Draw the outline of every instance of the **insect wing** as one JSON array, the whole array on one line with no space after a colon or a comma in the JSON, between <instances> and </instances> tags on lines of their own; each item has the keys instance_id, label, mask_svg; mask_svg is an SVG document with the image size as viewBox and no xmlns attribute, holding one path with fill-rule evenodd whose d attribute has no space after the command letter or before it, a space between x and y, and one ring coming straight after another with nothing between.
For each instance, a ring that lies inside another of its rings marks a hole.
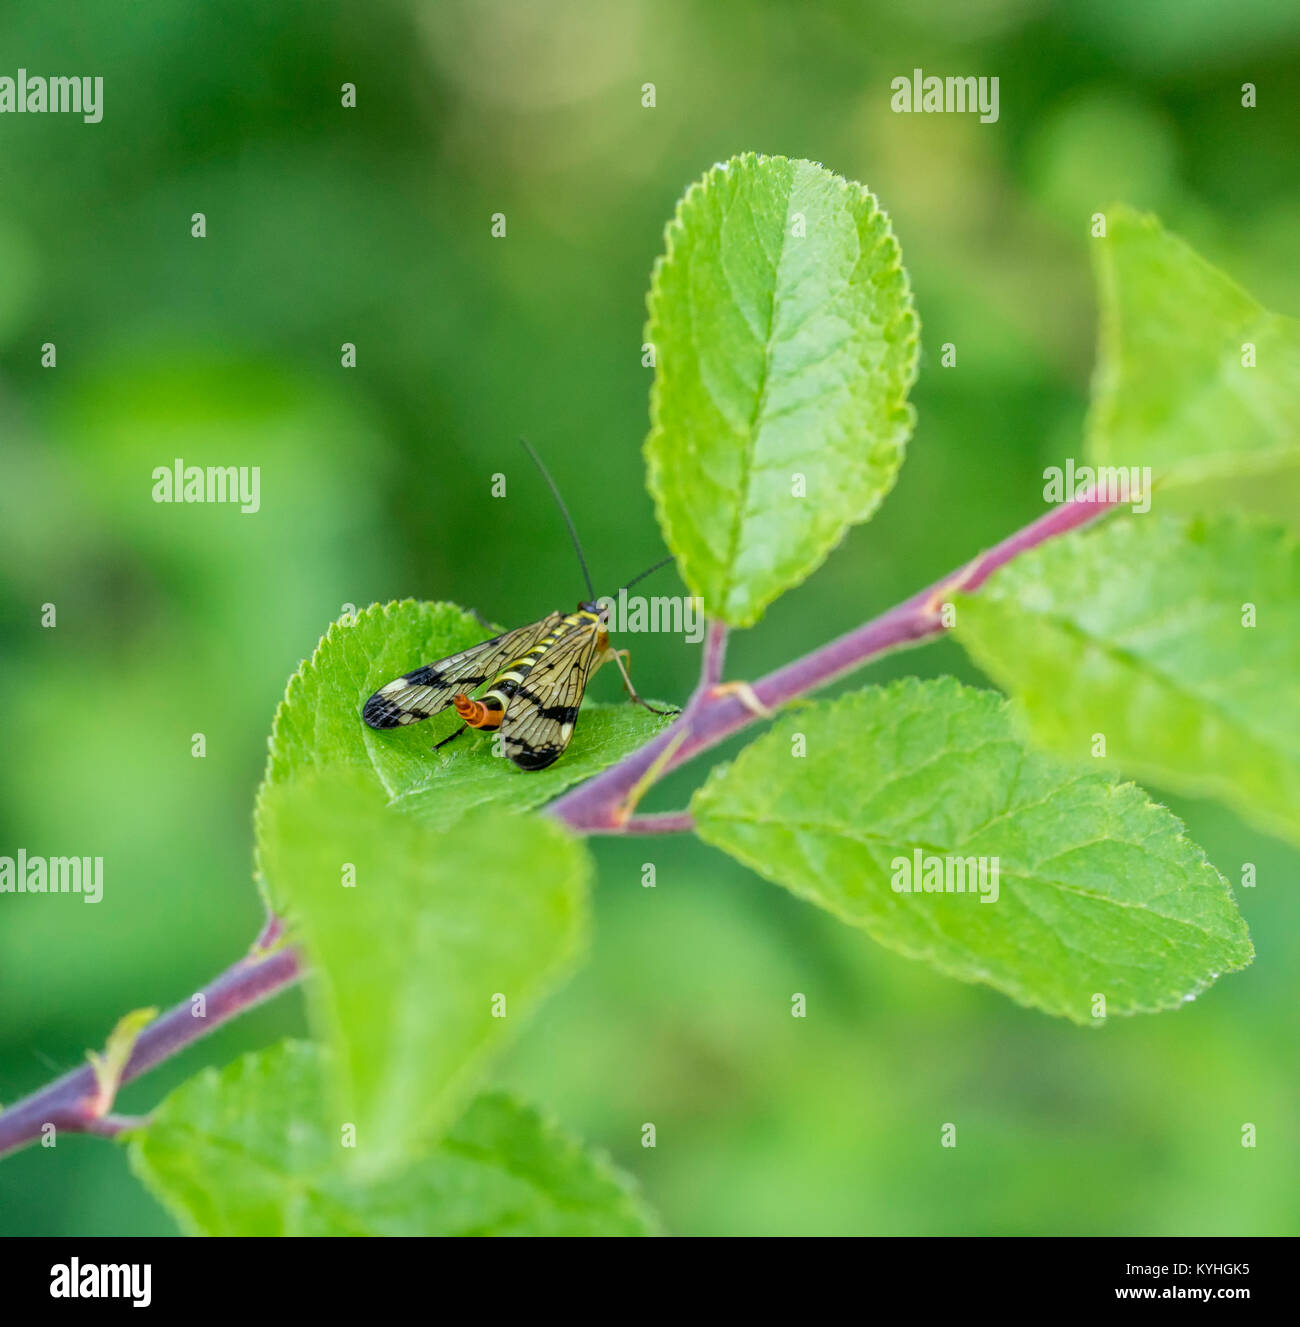
<instances>
[{"instance_id":1,"label":"insect wing","mask_svg":"<svg viewBox=\"0 0 1300 1327\"><path fill-rule=\"evenodd\" d=\"M467 650L421 667L390 682L369 697L362 710L362 719L373 729L388 729L406 725L433 716L446 708L457 694L469 692L496 676L502 667L523 653L555 627L561 616L557 612L541 620L490 639Z\"/></svg>"},{"instance_id":2,"label":"insect wing","mask_svg":"<svg viewBox=\"0 0 1300 1327\"><path fill-rule=\"evenodd\" d=\"M519 768L532 771L548 767L564 752L573 734L586 684L593 670L599 637L597 623L564 636L539 657L510 699L500 730L505 753Z\"/></svg>"}]
</instances>

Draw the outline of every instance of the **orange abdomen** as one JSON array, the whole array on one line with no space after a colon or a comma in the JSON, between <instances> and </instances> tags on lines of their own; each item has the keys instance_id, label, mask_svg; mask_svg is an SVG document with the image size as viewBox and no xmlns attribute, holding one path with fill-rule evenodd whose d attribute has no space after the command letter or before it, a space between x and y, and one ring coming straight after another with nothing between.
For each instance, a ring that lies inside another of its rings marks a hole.
<instances>
[{"instance_id":1,"label":"orange abdomen","mask_svg":"<svg viewBox=\"0 0 1300 1327\"><path fill-rule=\"evenodd\" d=\"M489 707L480 701L472 700L464 694L457 694L452 701L458 715L467 726L477 729L500 727L503 716L503 709L496 707Z\"/></svg>"}]
</instances>

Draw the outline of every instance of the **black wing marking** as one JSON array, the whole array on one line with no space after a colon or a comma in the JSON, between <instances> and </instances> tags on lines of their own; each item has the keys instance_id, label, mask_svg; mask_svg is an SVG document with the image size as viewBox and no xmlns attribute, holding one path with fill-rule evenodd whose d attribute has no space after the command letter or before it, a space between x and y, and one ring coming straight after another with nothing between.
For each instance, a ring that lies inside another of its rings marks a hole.
<instances>
[{"instance_id":1,"label":"black wing marking","mask_svg":"<svg viewBox=\"0 0 1300 1327\"><path fill-rule=\"evenodd\" d=\"M553 613L537 622L499 635L462 652L421 667L386 684L367 699L362 712L364 722L374 729L388 729L413 723L437 714L448 706L456 694L469 692L496 676L503 666L518 657L555 627L561 619L560 613Z\"/></svg>"},{"instance_id":2,"label":"black wing marking","mask_svg":"<svg viewBox=\"0 0 1300 1327\"><path fill-rule=\"evenodd\" d=\"M594 622L589 628L576 630L560 639L541 656L511 695L500 730L505 753L520 769L533 771L548 767L564 752L573 734L586 685L593 670L600 632Z\"/></svg>"}]
</instances>

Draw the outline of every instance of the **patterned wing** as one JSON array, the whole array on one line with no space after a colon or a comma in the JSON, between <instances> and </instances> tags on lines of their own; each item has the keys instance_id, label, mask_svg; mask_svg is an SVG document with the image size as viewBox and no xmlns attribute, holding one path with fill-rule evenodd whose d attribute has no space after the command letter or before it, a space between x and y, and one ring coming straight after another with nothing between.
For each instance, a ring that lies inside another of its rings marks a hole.
<instances>
[{"instance_id":1,"label":"patterned wing","mask_svg":"<svg viewBox=\"0 0 1300 1327\"><path fill-rule=\"evenodd\" d=\"M525 652L561 620L560 613L552 613L538 622L504 633L459 653L419 668L390 682L369 697L362 711L362 719L373 729L387 729L406 725L435 715L447 707L456 694L469 692L496 676L503 666Z\"/></svg>"},{"instance_id":2,"label":"patterned wing","mask_svg":"<svg viewBox=\"0 0 1300 1327\"><path fill-rule=\"evenodd\" d=\"M582 698L596 658L599 636L599 626L594 625L571 632L549 647L528 672L510 698L500 730L505 753L521 770L540 770L552 764L567 748L575 727Z\"/></svg>"}]
</instances>

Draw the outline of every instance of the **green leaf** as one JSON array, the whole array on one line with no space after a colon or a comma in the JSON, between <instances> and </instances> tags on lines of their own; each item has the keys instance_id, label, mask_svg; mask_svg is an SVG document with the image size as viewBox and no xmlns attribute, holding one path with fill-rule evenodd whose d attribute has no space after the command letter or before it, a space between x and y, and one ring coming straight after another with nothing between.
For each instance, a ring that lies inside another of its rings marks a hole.
<instances>
[{"instance_id":1,"label":"green leaf","mask_svg":"<svg viewBox=\"0 0 1300 1327\"><path fill-rule=\"evenodd\" d=\"M894 482L915 417L906 397L917 372L918 324L898 245L872 193L809 162L745 154L715 167L686 193L666 231L666 250L653 269L646 339L655 346L657 369L651 396L651 431L647 442L648 482L666 540L692 593L702 597L709 613L739 627L754 623L769 603L818 568L851 525L869 519ZM794 495L797 475L804 476L805 496Z\"/></svg>"},{"instance_id":2,"label":"green leaf","mask_svg":"<svg viewBox=\"0 0 1300 1327\"><path fill-rule=\"evenodd\" d=\"M359 715L364 702L377 688L406 672L482 641L488 634L479 622L452 604L405 601L367 607L351 624L333 623L313 655L291 679L275 718L266 773L258 795L258 820L267 791L307 770L345 766L365 771L396 807L435 828L451 825L474 807L496 805L520 811L540 806L638 748L671 721L632 704L584 705L570 749L554 766L539 772L522 772L508 760L493 756L490 739L471 733L436 754L430 748L460 725L453 711L405 728L379 732L366 727Z\"/></svg>"},{"instance_id":3,"label":"green leaf","mask_svg":"<svg viewBox=\"0 0 1300 1327\"><path fill-rule=\"evenodd\" d=\"M1087 433L1090 459L1101 465L1150 466L1155 475L1179 483L1295 465L1300 456L1300 322L1268 311L1181 240L1165 232L1154 218L1119 207L1108 214L1108 236L1096 241L1100 308L1099 352ZM1255 367L1242 367L1243 345L1254 345Z\"/></svg>"},{"instance_id":4,"label":"green leaf","mask_svg":"<svg viewBox=\"0 0 1300 1327\"><path fill-rule=\"evenodd\" d=\"M339 1110L358 1127L357 1163L376 1173L399 1160L412 1141L435 1136L456 1114L488 1052L515 1029L568 970L586 940L589 867L584 846L554 820L479 809L465 816L453 831L434 831L384 805L383 793L362 773L335 771L271 789L264 808L264 860L273 902L289 916L311 959L307 1003L317 1035L334 1047Z\"/></svg>"},{"instance_id":5,"label":"green leaf","mask_svg":"<svg viewBox=\"0 0 1300 1327\"><path fill-rule=\"evenodd\" d=\"M1280 527L1232 518L1175 520L1148 515L1117 520L1041 546L1001 568L979 593L958 600L955 635L981 667L1018 701L1036 739L1072 759L1091 755L1096 734L1105 735L1105 758L1129 773L1191 794L1218 797L1270 832L1295 840L1300 834L1300 544Z\"/></svg>"},{"instance_id":6,"label":"green leaf","mask_svg":"<svg viewBox=\"0 0 1300 1327\"><path fill-rule=\"evenodd\" d=\"M692 803L700 835L752 868L867 932L881 944L960 979L987 983L1019 1002L1085 1024L1092 1022L1095 996L1104 996L1109 1015L1174 1007L1253 956L1247 933L1225 881L1183 833L1181 823L1132 784L1119 784L1112 773L1067 766L1028 748L1018 739L1002 698L945 680L908 681L872 688L790 714L705 784ZM934 859L983 859L987 892L898 892L918 851L924 868Z\"/></svg>"},{"instance_id":7,"label":"green leaf","mask_svg":"<svg viewBox=\"0 0 1300 1327\"><path fill-rule=\"evenodd\" d=\"M244 1057L219 1072L210 1067L172 1092L145 1127L129 1136L131 1168L188 1234L260 1236L388 1235L638 1235L654 1233L654 1224L625 1177L530 1109L502 1094L481 1095L437 1146L412 1153L399 1174L367 1182L343 1164L342 1123L329 1115L323 1052L307 1043L288 1042Z\"/></svg>"}]
</instances>

